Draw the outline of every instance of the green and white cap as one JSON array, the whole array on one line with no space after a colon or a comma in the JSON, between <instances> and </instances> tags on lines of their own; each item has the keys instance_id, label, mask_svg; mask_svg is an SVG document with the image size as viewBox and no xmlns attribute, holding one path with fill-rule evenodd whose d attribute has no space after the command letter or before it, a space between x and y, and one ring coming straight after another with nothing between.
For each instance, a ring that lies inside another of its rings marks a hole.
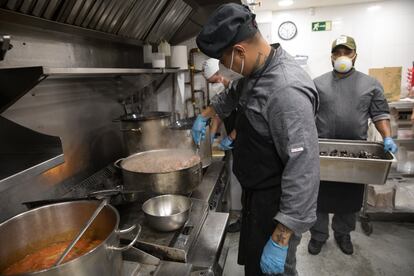
<instances>
[{"instance_id":1,"label":"green and white cap","mask_svg":"<svg viewBox=\"0 0 414 276\"><path fill-rule=\"evenodd\" d=\"M334 40L332 44L332 47L331 52L333 52L335 48L342 45L352 50L356 50L356 45L355 41L352 37L343 35L341 35L341 36Z\"/></svg>"}]
</instances>

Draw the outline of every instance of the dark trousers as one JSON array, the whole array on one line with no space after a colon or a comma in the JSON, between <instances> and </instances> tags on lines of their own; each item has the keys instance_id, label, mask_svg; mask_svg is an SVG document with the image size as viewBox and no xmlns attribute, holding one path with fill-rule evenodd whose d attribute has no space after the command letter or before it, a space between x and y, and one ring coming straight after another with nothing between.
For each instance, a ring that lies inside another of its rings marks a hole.
<instances>
[{"instance_id":1,"label":"dark trousers","mask_svg":"<svg viewBox=\"0 0 414 276\"><path fill-rule=\"evenodd\" d=\"M356 213L337 213L333 215L332 222L332 227L335 236L348 235L350 234L350 232L355 230L356 222ZM329 237L329 214L327 213L317 212L317 220L313 227L310 230L312 239L322 242L325 242Z\"/></svg>"}]
</instances>

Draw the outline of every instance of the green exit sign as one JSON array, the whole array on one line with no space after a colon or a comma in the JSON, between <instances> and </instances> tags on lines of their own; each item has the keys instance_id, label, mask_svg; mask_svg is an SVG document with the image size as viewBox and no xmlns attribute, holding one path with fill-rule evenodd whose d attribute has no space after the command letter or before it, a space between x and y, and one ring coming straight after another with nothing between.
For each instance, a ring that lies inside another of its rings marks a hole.
<instances>
[{"instance_id":1,"label":"green exit sign","mask_svg":"<svg viewBox=\"0 0 414 276\"><path fill-rule=\"evenodd\" d=\"M319 22L312 22L312 31L331 31L332 27L332 21L323 21Z\"/></svg>"}]
</instances>

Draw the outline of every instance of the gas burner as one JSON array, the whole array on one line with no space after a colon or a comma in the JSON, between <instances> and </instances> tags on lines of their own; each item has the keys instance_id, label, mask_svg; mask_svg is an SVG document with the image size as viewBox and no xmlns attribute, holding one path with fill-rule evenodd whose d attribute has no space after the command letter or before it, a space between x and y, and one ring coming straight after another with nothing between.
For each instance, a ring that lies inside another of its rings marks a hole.
<instances>
[{"instance_id":1,"label":"gas burner","mask_svg":"<svg viewBox=\"0 0 414 276\"><path fill-rule=\"evenodd\" d=\"M146 222L144 214L141 209L141 204L137 203L120 206L117 207L121 217L121 227L134 225L135 224L140 224L142 228L141 234L139 240L136 244L137 247L153 255L163 259L182 262L187 262L189 252L201 229L208 214L208 203L195 199L191 199L192 203L191 211L187 222L184 227L176 231L168 232L159 232L149 227ZM126 239L132 240L134 236L123 237Z\"/></svg>"}]
</instances>

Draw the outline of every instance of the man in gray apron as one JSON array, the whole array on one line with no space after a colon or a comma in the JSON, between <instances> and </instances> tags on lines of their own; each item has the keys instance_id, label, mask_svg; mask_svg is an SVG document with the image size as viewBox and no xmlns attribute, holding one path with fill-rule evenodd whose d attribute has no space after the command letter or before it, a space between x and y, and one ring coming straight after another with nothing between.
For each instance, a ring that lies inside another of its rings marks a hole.
<instances>
[{"instance_id":1,"label":"man in gray apron","mask_svg":"<svg viewBox=\"0 0 414 276\"><path fill-rule=\"evenodd\" d=\"M237 133L233 152L234 156L233 170L242 187L242 225L240 235L238 263L245 266L245 275L254 276L270 274L296 275L296 248L300 240L301 234L312 226L316 218L316 203L319 181L319 154L317 132L314 118L318 105L318 96L312 81L306 73L280 45L270 46L258 32L255 16L246 6L235 4L224 4L214 11L198 36L196 42L201 51L210 57L217 58L226 67L243 76L235 85L223 80L227 90L212 99L212 104L197 117L192 129L192 134L196 144L205 137L205 129L207 120L217 114L222 118L227 117L234 109L238 110L235 126Z\"/></svg>"},{"instance_id":2,"label":"man in gray apron","mask_svg":"<svg viewBox=\"0 0 414 276\"><path fill-rule=\"evenodd\" d=\"M348 36L341 36L332 43L332 63L334 70L319 77L314 80L320 99L320 106L317 117L317 125L319 138L358 140L367 140L368 118L372 120L384 139L384 151L397 152L397 147L390 136L389 111L388 105L384 95L382 86L378 81L371 77L358 71L353 68L356 58L356 45L354 39ZM361 209L364 190L364 185L348 183L328 182L321 182L318 199L317 221L311 229L311 239L308 246L309 253L316 255L320 252L323 245L328 238L329 213L334 213L332 221L332 227L334 231L334 237L341 250L346 254L353 254L353 247L349 233L355 229L356 221L356 213Z\"/></svg>"}]
</instances>

